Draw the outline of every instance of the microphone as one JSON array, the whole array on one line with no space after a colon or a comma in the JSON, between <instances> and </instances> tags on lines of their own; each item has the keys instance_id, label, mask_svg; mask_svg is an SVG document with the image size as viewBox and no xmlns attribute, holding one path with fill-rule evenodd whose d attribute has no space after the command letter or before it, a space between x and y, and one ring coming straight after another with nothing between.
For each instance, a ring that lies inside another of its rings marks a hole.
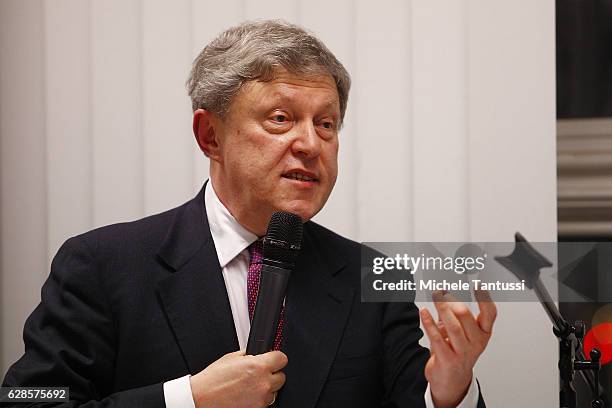
<instances>
[{"instance_id":1,"label":"microphone","mask_svg":"<svg viewBox=\"0 0 612 408\"><path fill-rule=\"evenodd\" d=\"M252 319L246 351L246 355L256 355L265 353L272 350L281 311L289 278L301 246L302 236L302 221L300 217L294 214L286 212L276 212L272 215L263 244L263 260L257 299Z\"/></svg>"}]
</instances>

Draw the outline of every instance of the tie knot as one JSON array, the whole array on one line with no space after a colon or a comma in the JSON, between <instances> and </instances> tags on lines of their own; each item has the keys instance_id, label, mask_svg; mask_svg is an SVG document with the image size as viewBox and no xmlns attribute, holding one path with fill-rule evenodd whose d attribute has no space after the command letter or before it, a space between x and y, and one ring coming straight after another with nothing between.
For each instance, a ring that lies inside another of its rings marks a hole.
<instances>
[{"instance_id":1,"label":"tie knot","mask_svg":"<svg viewBox=\"0 0 612 408\"><path fill-rule=\"evenodd\" d=\"M250 263L253 264L257 264L262 262L263 248L263 239L259 239L254 242L248 247L250 258Z\"/></svg>"}]
</instances>

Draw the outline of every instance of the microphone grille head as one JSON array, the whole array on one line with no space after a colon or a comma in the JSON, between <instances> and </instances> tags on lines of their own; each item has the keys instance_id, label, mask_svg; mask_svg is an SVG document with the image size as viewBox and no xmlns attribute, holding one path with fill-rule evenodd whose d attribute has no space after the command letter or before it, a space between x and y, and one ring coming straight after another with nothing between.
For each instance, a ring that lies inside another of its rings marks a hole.
<instances>
[{"instance_id":1,"label":"microphone grille head","mask_svg":"<svg viewBox=\"0 0 612 408\"><path fill-rule=\"evenodd\" d=\"M264 263L268 260L274 263L289 264L293 265L298 254L301 246L303 227L302 219L297 215L287 212L280 211L274 213L271 218L264 241L263 253Z\"/></svg>"}]
</instances>

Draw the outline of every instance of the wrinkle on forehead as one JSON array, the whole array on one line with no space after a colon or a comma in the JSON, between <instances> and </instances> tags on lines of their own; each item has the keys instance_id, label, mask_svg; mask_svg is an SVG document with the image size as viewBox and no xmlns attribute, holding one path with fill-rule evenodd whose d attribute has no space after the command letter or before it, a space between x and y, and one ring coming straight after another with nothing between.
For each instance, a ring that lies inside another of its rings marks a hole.
<instances>
[{"instance_id":1,"label":"wrinkle on forehead","mask_svg":"<svg viewBox=\"0 0 612 408\"><path fill-rule=\"evenodd\" d=\"M312 75L302 76L285 71L279 73L272 80L264 81L250 81L244 84L232 102L232 106L241 99L243 103L238 103L238 106L247 101L248 105L259 103L264 100L271 105L276 104L289 103L295 101L303 92L310 93L314 96L317 90L328 91L329 95L323 94L315 95L321 98L318 103L322 106L333 107L339 111L339 97L336 85L333 79L330 75Z\"/></svg>"},{"instance_id":2,"label":"wrinkle on forehead","mask_svg":"<svg viewBox=\"0 0 612 408\"><path fill-rule=\"evenodd\" d=\"M263 82L271 84L277 83L281 83L293 86L316 88L327 88L336 90L336 85L331 75L326 74L312 75L300 75L294 74L284 71L285 72L280 72L271 81L255 81L258 82Z\"/></svg>"},{"instance_id":3,"label":"wrinkle on forehead","mask_svg":"<svg viewBox=\"0 0 612 408\"><path fill-rule=\"evenodd\" d=\"M265 103L271 105L287 105L295 102L303 90L298 89L294 90L285 88L285 89L274 89L271 94L266 95L266 99ZM309 102L322 107L338 107L339 105L338 100L332 96L321 95L317 98L312 97L306 98L301 102ZM262 95L251 95L248 99L251 101L261 101Z\"/></svg>"},{"instance_id":4,"label":"wrinkle on forehead","mask_svg":"<svg viewBox=\"0 0 612 408\"><path fill-rule=\"evenodd\" d=\"M280 93L290 94L291 89L299 93L300 88L319 89L328 90L334 93L337 99L337 88L331 76L319 76L299 77L292 75L285 76L277 77L275 79L268 81L250 81L244 84L236 96L240 94L248 94L253 91L258 92L273 89Z\"/></svg>"}]
</instances>

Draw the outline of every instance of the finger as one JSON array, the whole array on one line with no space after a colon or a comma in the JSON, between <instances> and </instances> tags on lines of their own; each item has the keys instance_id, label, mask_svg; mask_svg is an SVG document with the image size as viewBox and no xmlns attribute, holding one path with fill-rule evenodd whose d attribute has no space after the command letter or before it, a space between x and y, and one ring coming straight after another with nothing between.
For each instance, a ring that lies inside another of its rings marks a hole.
<instances>
[{"instance_id":1,"label":"finger","mask_svg":"<svg viewBox=\"0 0 612 408\"><path fill-rule=\"evenodd\" d=\"M267 404L267 406L271 406L276 400L277 393L275 392L270 394L269 401Z\"/></svg>"},{"instance_id":2,"label":"finger","mask_svg":"<svg viewBox=\"0 0 612 408\"><path fill-rule=\"evenodd\" d=\"M443 322L439 321L437 321L436 324L441 335L444 339L449 345L450 347L450 340L448 337L448 335L445 327L444 326Z\"/></svg>"},{"instance_id":3,"label":"finger","mask_svg":"<svg viewBox=\"0 0 612 408\"><path fill-rule=\"evenodd\" d=\"M256 357L262 360L266 366L270 369L271 372L276 372L280 370L286 366L288 362L288 358L283 352L279 351L272 351L256 356Z\"/></svg>"},{"instance_id":4,"label":"finger","mask_svg":"<svg viewBox=\"0 0 612 408\"><path fill-rule=\"evenodd\" d=\"M436 323L438 329L441 335L444 339L448 339L448 335L445 327L443 322L439 320Z\"/></svg>"},{"instance_id":5,"label":"finger","mask_svg":"<svg viewBox=\"0 0 612 408\"><path fill-rule=\"evenodd\" d=\"M465 336L468 341L472 342L482 337L483 332L478 323L475 316L467 305L452 295L448 294L445 297L446 303L450 308L452 312L459 321L464 330Z\"/></svg>"},{"instance_id":6,"label":"finger","mask_svg":"<svg viewBox=\"0 0 612 408\"><path fill-rule=\"evenodd\" d=\"M285 374L281 371L279 371L271 375L271 388L273 392L275 392L279 390L285 384L286 378Z\"/></svg>"},{"instance_id":7,"label":"finger","mask_svg":"<svg viewBox=\"0 0 612 408\"><path fill-rule=\"evenodd\" d=\"M440 334L444 339L444 340L449 346L452 350L452 346L450 344L450 339L448 338L448 334L446 331L446 327L444 327L444 323L440 322L436 322L437 327L438 325L438 330L440 330Z\"/></svg>"},{"instance_id":8,"label":"finger","mask_svg":"<svg viewBox=\"0 0 612 408\"><path fill-rule=\"evenodd\" d=\"M451 302L447 301L445 296L437 296L433 298L435 306L438 312L438 316L445 326L448 337L454 350L465 350L469 344L463 326L451 309Z\"/></svg>"},{"instance_id":9,"label":"finger","mask_svg":"<svg viewBox=\"0 0 612 408\"><path fill-rule=\"evenodd\" d=\"M497 316L497 309L495 303L491 299L489 292L485 290L475 290L474 293L477 300L480 312L477 318L478 324L483 331L488 334L492 333L493 326Z\"/></svg>"},{"instance_id":10,"label":"finger","mask_svg":"<svg viewBox=\"0 0 612 408\"><path fill-rule=\"evenodd\" d=\"M431 349L432 353L440 355L443 358L449 357L453 354L449 344L445 340L441 334L429 311L425 308L420 311L421 321L426 334L430 342Z\"/></svg>"}]
</instances>

